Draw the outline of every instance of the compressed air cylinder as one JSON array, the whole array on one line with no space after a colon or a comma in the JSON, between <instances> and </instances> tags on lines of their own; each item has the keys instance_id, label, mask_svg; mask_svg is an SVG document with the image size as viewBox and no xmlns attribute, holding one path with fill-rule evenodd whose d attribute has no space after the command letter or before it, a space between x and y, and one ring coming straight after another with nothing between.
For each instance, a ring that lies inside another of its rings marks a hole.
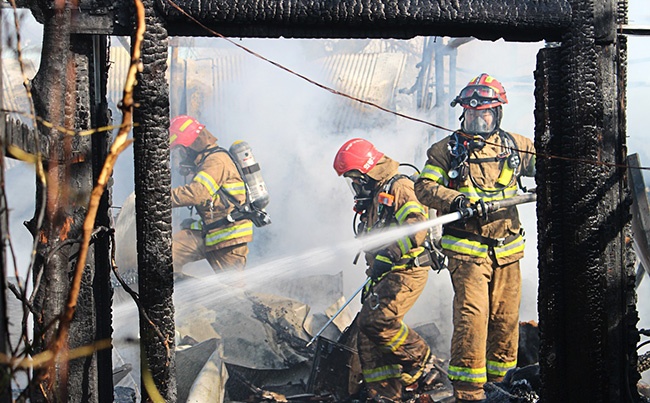
<instances>
[{"instance_id":1,"label":"compressed air cylinder","mask_svg":"<svg viewBox=\"0 0 650 403\"><path fill-rule=\"evenodd\" d=\"M263 209L269 203L269 194L261 173L260 167L253 156L252 151L248 143L244 141L236 141L230 147L229 152L235 159L242 169L245 181L249 187L250 193L250 201L253 206L259 209Z\"/></svg>"}]
</instances>

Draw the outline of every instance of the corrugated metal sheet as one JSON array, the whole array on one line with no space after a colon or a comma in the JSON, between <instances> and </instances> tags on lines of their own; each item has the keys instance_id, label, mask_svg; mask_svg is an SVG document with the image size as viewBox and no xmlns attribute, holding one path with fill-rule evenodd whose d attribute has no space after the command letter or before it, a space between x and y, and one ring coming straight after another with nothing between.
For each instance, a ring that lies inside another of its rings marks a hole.
<instances>
[{"instance_id":1,"label":"corrugated metal sheet","mask_svg":"<svg viewBox=\"0 0 650 403\"><path fill-rule=\"evenodd\" d=\"M244 54L240 52L217 52L212 58L188 59L184 60L185 72L185 103L186 113L196 117L200 121L216 120L220 121L219 115L224 112L219 106L228 102L224 90L225 84L235 82L240 79Z\"/></svg>"},{"instance_id":2,"label":"corrugated metal sheet","mask_svg":"<svg viewBox=\"0 0 650 403\"><path fill-rule=\"evenodd\" d=\"M23 74L21 70L21 65L17 59L7 58L3 58L2 62L3 86L3 106L6 110L21 112L9 114L12 118L19 119L24 122L30 124L32 120L28 115L30 114L30 107L29 100L24 83ZM32 80L36 73L36 69L33 62L29 59L23 59L23 68L27 79Z\"/></svg>"},{"instance_id":3,"label":"corrugated metal sheet","mask_svg":"<svg viewBox=\"0 0 650 403\"><path fill-rule=\"evenodd\" d=\"M224 51L218 50L210 58L179 58L174 67L179 77L175 78L170 89L173 114L187 113L201 120L220 121L219 116L222 110L219 106L230 102L225 97L224 87L230 83L236 83L240 78L245 55L237 51ZM395 109L395 95L408 55L404 53L394 52L378 52L372 53L338 54L317 61L325 71L326 84L337 90L357 98L391 109ZM336 126L339 131L366 125L370 122L378 124L391 117L373 108L341 97L335 104L336 112L330 115L337 118ZM116 103L121 99L124 84L130 61L129 52L123 47L116 46L111 48L109 79L108 87L109 101Z\"/></svg>"},{"instance_id":4,"label":"corrugated metal sheet","mask_svg":"<svg viewBox=\"0 0 650 403\"><path fill-rule=\"evenodd\" d=\"M331 85L334 89L354 97L391 109L395 109L395 95L400 77L406 64L407 55L402 53L363 53L359 54L340 54L331 56L321 61ZM370 121L378 123L382 120L369 119L369 115L379 112L375 109L351 100L341 98L336 107L341 110L331 116L338 116L337 129L344 130L365 125ZM382 114L382 118L386 118L386 114Z\"/></svg>"},{"instance_id":5,"label":"corrugated metal sheet","mask_svg":"<svg viewBox=\"0 0 650 403\"><path fill-rule=\"evenodd\" d=\"M109 105L112 103L116 105L122 98L126 79L130 64L130 50L125 49L123 46L112 46L110 50L110 59L109 76L107 86L107 94Z\"/></svg>"}]
</instances>

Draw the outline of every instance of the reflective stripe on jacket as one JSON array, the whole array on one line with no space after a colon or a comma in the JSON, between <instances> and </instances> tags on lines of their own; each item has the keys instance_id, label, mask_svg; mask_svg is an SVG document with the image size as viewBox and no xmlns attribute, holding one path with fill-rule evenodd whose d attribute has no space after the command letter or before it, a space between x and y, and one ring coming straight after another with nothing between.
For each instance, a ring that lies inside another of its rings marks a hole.
<instances>
[{"instance_id":1,"label":"reflective stripe on jacket","mask_svg":"<svg viewBox=\"0 0 650 403\"><path fill-rule=\"evenodd\" d=\"M381 204L376 196L367 210L367 231L371 232L403 225L408 225L428 220L428 209L417 200L413 188L413 182L409 179L404 177L395 179L387 191L393 198L393 204L389 207ZM394 256L399 255L399 260L412 259L414 254L420 254L424 250L420 248L426 239L427 233L426 229L413 234L404 236L386 246L392 250ZM378 188L382 188L394 177L398 174L399 163L384 155L374 168L367 174L378 183ZM379 215L386 213L385 208L392 208L392 214L383 224L386 228L379 228L379 222L383 218ZM366 260L370 266L375 256L371 253L366 253ZM405 265L397 266L394 269L407 267Z\"/></svg>"},{"instance_id":2,"label":"reflective stripe on jacket","mask_svg":"<svg viewBox=\"0 0 650 403\"><path fill-rule=\"evenodd\" d=\"M233 202L235 201L241 204L245 201L246 193L245 185L233 161L227 153L216 151L202 158L200 154L196 161L201 161L191 182L185 185L172 189L172 207L194 206L202 220L193 224L191 229L204 231L206 251L215 250L252 241L253 235L253 223L249 220L241 220L211 229L210 224L214 223L227 217L234 209ZM222 191L233 197L224 197ZM204 228L210 228L207 232Z\"/></svg>"},{"instance_id":3,"label":"reflective stripe on jacket","mask_svg":"<svg viewBox=\"0 0 650 403\"><path fill-rule=\"evenodd\" d=\"M441 240L441 245L443 249L472 256L483 258L487 257L489 246L480 242L444 234ZM525 245L525 241L522 235L518 235L514 240L501 246L493 246L496 258L504 258L517 253L523 252Z\"/></svg>"},{"instance_id":4,"label":"reflective stripe on jacket","mask_svg":"<svg viewBox=\"0 0 650 403\"><path fill-rule=\"evenodd\" d=\"M415 183L415 191L420 202L445 214L449 212L451 204L456 197L464 194L472 203L481 200L488 202L504 200L517 195L517 176L533 176L535 171L534 146L530 139L514 133L508 134L514 141L521 161L517 173L507 165L509 160L503 156L512 151L504 148L501 136L496 133L488 138L484 147L470 151L468 169L470 175L451 189L449 173L452 168L452 159L448 146L450 137L445 138L432 145L427 152L428 159L424 168ZM507 243L493 246L494 253L500 264L522 259L524 249L524 239L521 235L521 225L516 206L501 209L488 215L486 221L473 216L462 223L447 224L453 226L458 226L465 231L493 240L508 239ZM475 239L465 239L447 234L442 237L442 247L447 255L463 260L484 259L490 251L490 245Z\"/></svg>"}]
</instances>

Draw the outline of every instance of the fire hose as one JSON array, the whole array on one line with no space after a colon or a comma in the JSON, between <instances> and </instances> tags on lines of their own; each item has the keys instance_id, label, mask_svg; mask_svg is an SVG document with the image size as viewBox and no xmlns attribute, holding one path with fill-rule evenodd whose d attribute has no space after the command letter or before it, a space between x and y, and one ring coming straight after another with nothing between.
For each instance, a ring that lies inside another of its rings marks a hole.
<instances>
[{"instance_id":1,"label":"fire hose","mask_svg":"<svg viewBox=\"0 0 650 403\"><path fill-rule=\"evenodd\" d=\"M443 225L474 216L485 216L500 209L536 201L537 196L533 189L529 193L523 194L512 197L508 199L475 204L463 212L453 212L437 217L426 222L428 226L433 227L439 225ZM310 340L306 345L308 348L339 315L350 303L366 286L372 279L368 277L364 282L354 293L321 328Z\"/></svg>"}]
</instances>

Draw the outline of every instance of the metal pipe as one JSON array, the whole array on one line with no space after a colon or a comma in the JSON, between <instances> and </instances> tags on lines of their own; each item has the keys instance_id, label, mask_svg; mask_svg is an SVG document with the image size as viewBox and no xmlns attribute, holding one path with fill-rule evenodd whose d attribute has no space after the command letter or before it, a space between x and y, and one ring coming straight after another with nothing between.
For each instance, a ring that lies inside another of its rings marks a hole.
<instances>
[{"instance_id":1,"label":"metal pipe","mask_svg":"<svg viewBox=\"0 0 650 403\"><path fill-rule=\"evenodd\" d=\"M306 347L309 347L322 333L338 316L356 296L360 292L361 292L366 285L371 281L371 278L367 278L365 281L354 293L343 305L328 321L312 338L306 345Z\"/></svg>"}]
</instances>

